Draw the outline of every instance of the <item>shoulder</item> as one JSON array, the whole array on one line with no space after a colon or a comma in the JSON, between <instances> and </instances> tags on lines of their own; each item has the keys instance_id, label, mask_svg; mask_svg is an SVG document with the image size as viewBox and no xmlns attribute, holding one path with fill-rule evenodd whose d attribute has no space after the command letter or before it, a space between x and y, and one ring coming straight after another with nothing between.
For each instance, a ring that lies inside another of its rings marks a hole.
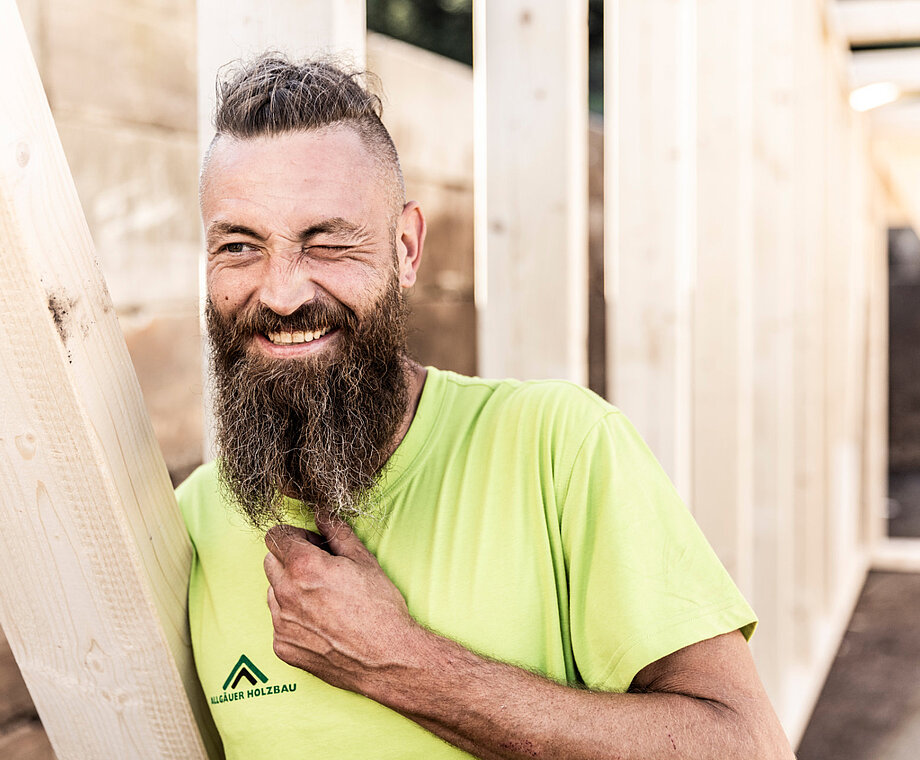
<instances>
[{"instance_id":1,"label":"shoulder","mask_svg":"<svg viewBox=\"0 0 920 760\"><path fill-rule=\"evenodd\" d=\"M610 414L620 414L617 409L592 391L566 380L544 380L488 379L466 376L451 372L438 370L437 374L447 396L455 403L465 406L469 404L480 407L483 411L499 414L506 420L521 419L584 430Z\"/></svg>"}]
</instances>

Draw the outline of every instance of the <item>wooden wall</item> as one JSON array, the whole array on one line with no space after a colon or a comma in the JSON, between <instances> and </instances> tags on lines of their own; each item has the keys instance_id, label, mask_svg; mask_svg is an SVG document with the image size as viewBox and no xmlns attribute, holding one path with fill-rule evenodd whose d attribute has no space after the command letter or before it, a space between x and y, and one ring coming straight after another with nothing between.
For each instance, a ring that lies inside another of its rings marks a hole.
<instances>
[{"instance_id":1,"label":"wooden wall","mask_svg":"<svg viewBox=\"0 0 920 760\"><path fill-rule=\"evenodd\" d=\"M878 535L883 506L885 446L886 255L882 191L863 119L849 108L845 50L831 27L824 2L731 0L612 0L607 3L607 147L608 390L610 398L631 416L676 482L710 540L762 618L753 646L760 672L791 738L799 738L866 573L870 541Z\"/></svg>"},{"instance_id":2,"label":"wooden wall","mask_svg":"<svg viewBox=\"0 0 920 760\"><path fill-rule=\"evenodd\" d=\"M882 193L863 121L848 108L845 53L828 20L825 0L607 0L606 240L608 396L631 416L667 468L718 552L762 617L754 648L761 671L790 736L799 737L864 577L869 547L881 532L885 474L886 268ZM163 334L188 334L187 364L197 360L195 174L194 84L194 16L187 0L160 0L136 13L105 10L107 22L90 24L65 0L19 0L116 306L141 331L161 318ZM423 359L472 372L476 355L471 230L465 220L439 242L434 231L416 301ZM445 226L472 209L470 133L454 135L468 115L448 119L453 153L418 137L418 113L397 120L404 94L385 70L406 71L406 61L375 56L372 44L367 54L381 74L397 118L390 122L405 162L408 181ZM564 373L584 378L584 315L585 282L572 277L557 301L534 295L513 313L481 317L479 329L509 340L533 312L569 326L561 339L533 343L549 364L559 359L559 345L570 339ZM564 213L582 247L586 200L579 190ZM446 91L413 81L415 102L436 104ZM534 207L509 192L508 202L522 231ZM584 160L584 138L570 129L561 153ZM510 23L518 27L545 23L522 2ZM522 239L501 244L522 267ZM573 251L570 271L585 272L584 251ZM200 408L198 387L184 387L178 394ZM568 165L565 182L582 183L582 168ZM99 86L115 68L124 86ZM137 49L172 50L147 61ZM529 131L552 127L534 118ZM170 413L167 402L162 419L189 417Z\"/></svg>"}]
</instances>

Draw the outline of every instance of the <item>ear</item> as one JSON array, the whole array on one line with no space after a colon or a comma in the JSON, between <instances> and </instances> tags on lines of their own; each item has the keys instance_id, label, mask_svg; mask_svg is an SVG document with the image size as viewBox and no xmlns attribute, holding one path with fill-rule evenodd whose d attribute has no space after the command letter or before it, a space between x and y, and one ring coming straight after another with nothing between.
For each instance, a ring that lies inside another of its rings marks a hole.
<instances>
[{"instance_id":1,"label":"ear","mask_svg":"<svg viewBox=\"0 0 920 760\"><path fill-rule=\"evenodd\" d=\"M408 201L402 210L397 230L397 247L400 287L409 288L415 284L417 273L420 264L426 233L426 223L419 204L415 201Z\"/></svg>"}]
</instances>

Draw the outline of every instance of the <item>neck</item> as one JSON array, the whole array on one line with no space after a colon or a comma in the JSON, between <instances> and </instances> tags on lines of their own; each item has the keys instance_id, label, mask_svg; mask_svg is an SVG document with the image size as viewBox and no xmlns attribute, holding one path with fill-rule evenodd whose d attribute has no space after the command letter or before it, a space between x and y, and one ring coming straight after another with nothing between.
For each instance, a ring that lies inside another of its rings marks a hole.
<instances>
[{"instance_id":1,"label":"neck","mask_svg":"<svg viewBox=\"0 0 920 760\"><path fill-rule=\"evenodd\" d=\"M407 408L399 427L387 452L387 461L401 443L408 431L415 416L427 376L427 369L411 359L406 359L405 366L408 390Z\"/></svg>"}]
</instances>

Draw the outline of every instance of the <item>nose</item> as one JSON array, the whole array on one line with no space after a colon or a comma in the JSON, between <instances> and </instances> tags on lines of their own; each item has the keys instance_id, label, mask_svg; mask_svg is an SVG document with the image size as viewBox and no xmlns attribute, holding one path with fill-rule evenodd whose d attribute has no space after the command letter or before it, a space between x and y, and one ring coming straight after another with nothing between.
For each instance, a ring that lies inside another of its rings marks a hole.
<instances>
[{"instance_id":1,"label":"nose","mask_svg":"<svg viewBox=\"0 0 920 760\"><path fill-rule=\"evenodd\" d=\"M293 313L305 303L312 300L316 293L316 287L311 278L307 265L287 257L270 257L266 265L267 270L260 289L259 300L265 306L280 315L285 316Z\"/></svg>"}]
</instances>

